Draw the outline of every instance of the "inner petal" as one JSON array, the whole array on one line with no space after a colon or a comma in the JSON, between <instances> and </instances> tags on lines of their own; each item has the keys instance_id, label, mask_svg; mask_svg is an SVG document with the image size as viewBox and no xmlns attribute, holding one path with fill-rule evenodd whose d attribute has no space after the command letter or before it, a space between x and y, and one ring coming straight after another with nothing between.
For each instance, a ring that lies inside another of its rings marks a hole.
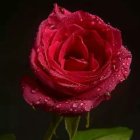
<instances>
[{"instance_id":1,"label":"inner petal","mask_svg":"<svg viewBox=\"0 0 140 140\"><path fill-rule=\"evenodd\" d=\"M78 59L82 59L87 60L88 58L88 52L87 48L83 42L81 37L79 36L77 36L73 33L65 42L62 46L62 47L59 54L59 63L62 64L60 63L64 60L62 59L67 59L67 60L72 57Z\"/></svg>"},{"instance_id":2,"label":"inner petal","mask_svg":"<svg viewBox=\"0 0 140 140\"><path fill-rule=\"evenodd\" d=\"M88 69L92 71L96 71L99 67L99 63L98 62L92 53L90 53L89 62L89 67L88 65L89 68Z\"/></svg>"},{"instance_id":3,"label":"inner petal","mask_svg":"<svg viewBox=\"0 0 140 140\"><path fill-rule=\"evenodd\" d=\"M68 59L64 60L64 66L63 66L65 70L79 71L85 70L86 69L88 65L87 61L86 61L83 59L79 59L72 57L71 57L67 60Z\"/></svg>"},{"instance_id":4,"label":"inner petal","mask_svg":"<svg viewBox=\"0 0 140 140\"><path fill-rule=\"evenodd\" d=\"M87 33L83 39L84 39L84 41L88 48L90 52L91 53L95 56L94 57L98 62L100 66L103 65L103 61L105 57L105 49L104 45L105 47L105 42L97 32L93 30L93 31Z\"/></svg>"}]
</instances>

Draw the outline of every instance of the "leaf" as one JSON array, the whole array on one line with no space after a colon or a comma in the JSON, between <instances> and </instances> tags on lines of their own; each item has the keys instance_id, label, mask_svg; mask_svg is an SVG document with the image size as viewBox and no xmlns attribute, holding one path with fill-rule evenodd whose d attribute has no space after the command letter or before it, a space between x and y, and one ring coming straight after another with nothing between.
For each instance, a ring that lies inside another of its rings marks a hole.
<instances>
[{"instance_id":1,"label":"leaf","mask_svg":"<svg viewBox=\"0 0 140 140\"><path fill-rule=\"evenodd\" d=\"M77 131L79 124L80 120L80 116L76 117L65 117L65 127L69 135L70 140L73 140L73 138L75 135Z\"/></svg>"},{"instance_id":2,"label":"leaf","mask_svg":"<svg viewBox=\"0 0 140 140\"><path fill-rule=\"evenodd\" d=\"M115 127L117 128L112 128L96 129L92 129L84 131L78 131L73 140L130 140L130 139L132 135L132 130L129 129L125 127Z\"/></svg>"},{"instance_id":3,"label":"leaf","mask_svg":"<svg viewBox=\"0 0 140 140\"><path fill-rule=\"evenodd\" d=\"M46 133L44 137L44 140L51 140L53 136L54 135L56 130L60 123L63 119L63 117L61 116L55 116L54 114L53 118L54 117L52 122L51 123L49 128Z\"/></svg>"},{"instance_id":4,"label":"leaf","mask_svg":"<svg viewBox=\"0 0 140 140\"><path fill-rule=\"evenodd\" d=\"M3 134L5 135L0 135L0 140L16 140L16 138L14 134Z\"/></svg>"}]
</instances>

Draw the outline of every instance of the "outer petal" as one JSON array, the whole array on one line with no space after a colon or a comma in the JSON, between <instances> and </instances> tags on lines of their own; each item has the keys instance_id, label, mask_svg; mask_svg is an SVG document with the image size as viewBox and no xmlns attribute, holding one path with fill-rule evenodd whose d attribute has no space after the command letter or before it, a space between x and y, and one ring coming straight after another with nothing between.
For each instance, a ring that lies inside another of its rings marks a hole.
<instances>
[{"instance_id":1,"label":"outer petal","mask_svg":"<svg viewBox=\"0 0 140 140\"><path fill-rule=\"evenodd\" d=\"M71 15L71 12L61 7L56 4L54 4L54 8L52 12L47 19L49 26L50 24L52 28L57 28L57 24L60 24L63 18L69 15L70 13Z\"/></svg>"},{"instance_id":2,"label":"outer petal","mask_svg":"<svg viewBox=\"0 0 140 140\"><path fill-rule=\"evenodd\" d=\"M110 93L113 89L114 90L118 83L119 83L126 79L130 72L130 67L132 56L130 52L124 47L122 45L122 47L116 56L113 58L112 63L112 70L109 71L113 71L112 72L108 78L104 80L99 82L99 84L98 84L90 90L80 95L79 96L80 99L93 99L97 96L103 96L103 95L107 97L107 98L110 97ZM92 85L91 86L92 88Z\"/></svg>"},{"instance_id":3,"label":"outer petal","mask_svg":"<svg viewBox=\"0 0 140 140\"><path fill-rule=\"evenodd\" d=\"M75 115L90 111L91 109L96 107L104 98L100 97L94 98L94 100L87 99L85 100L81 100L72 98L67 100L66 99L62 100L57 100L51 97L51 92L55 92L49 89L43 90L43 88L39 86L39 84L32 79L28 77L25 77L22 82L23 92L23 96L27 103L36 108L38 108L38 107L43 109L46 111L50 111L65 115Z\"/></svg>"}]
</instances>

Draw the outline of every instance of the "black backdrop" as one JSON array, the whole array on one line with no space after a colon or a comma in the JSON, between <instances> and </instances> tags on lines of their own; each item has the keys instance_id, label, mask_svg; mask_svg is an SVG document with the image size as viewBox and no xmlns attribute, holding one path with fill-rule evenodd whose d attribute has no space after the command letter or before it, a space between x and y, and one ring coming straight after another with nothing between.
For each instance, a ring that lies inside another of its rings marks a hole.
<instances>
[{"instance_id":1,"label":"black backdrop","mask_svg":"<svg viewBox=\"0 0 140 140\"><path fill-rule=\"evenodd\" d=\"M46 0L41 0L37 1L33 0L25 0L17 1L15 0L11 1L5 0L4 3L0 2L0 134L8 132L12 132L16 134L17 140L40 140L48 125L50 118L50 114L42 111L35 111L29 106L25 103L22 97L20 87L20 80L22 76L26 73L30 73L28 61L30 49L31 49L38 26L41 21L46 18L51 11L53 7L53 3L56 2L60 5L72 11L80 9L84 10L93 14L96 14L115 27L119 28L122 32L123 41L126 46L132 51L133 57L133 61L131 67L132 71L128 79L117 87L115 91L113 91L113 96L111 100L107 102L102 103L99 107L92 111L91 126L96 128L101 127L126 126L130 128L134 129L133 140L140 140L140 95L139 91L140 79L140 57L139 53L140 49L139 43L140 39L140 25L139 6L138 1L134 0L132 1L114 0L78 0L64 0L60 1ZM64 134L62 128L58 129L63 137L59 139L64 140L68 138Z\"/></svg>"}]
</instances>

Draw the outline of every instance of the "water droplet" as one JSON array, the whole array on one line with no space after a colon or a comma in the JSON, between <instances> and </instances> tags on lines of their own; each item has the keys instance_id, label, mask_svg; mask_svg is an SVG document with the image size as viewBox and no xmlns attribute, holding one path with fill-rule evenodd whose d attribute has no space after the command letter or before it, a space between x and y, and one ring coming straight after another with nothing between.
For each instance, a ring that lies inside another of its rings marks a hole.
<instances>
[{"instance_id":1,"label":"water droplet","mask_svg":"<svg viewBox=\"0 0 140 140\"><path fill-rule=\"evenodd\" d=\"M72 103L74 104L72 105L74 108L78 106L77 105L76 103Z\"/></svg>"},{"instance_id":2,"label":"water droplet","mask_svg":"<svg viewBox=\"0 0 140 140\"><path fill-rule=\"evenodd\" d=\"M104 78L104 76L102 76L101 75L100 80L103 80Z\"/></svg>"},{"instance_id":3,"label":"water droplet","mask_svg":"<svg viewBox=\"0 0 140 140\"><path fill-rule=\"evenodd\" d=\"M40 101L36 101L36 104L40 104Z\"/></svg>"},{"instance_id":4,"label":"water droplet","mask_svg":"<svg viewBox=\"0 0 140 140\"><path fill-rule=\"evenodd\" d=\"M113 82L116 80L113 78L112 81Z\"/></svg>"},{"instance_id":5,"label":"water droplet","mask_svg":"<svg viewBox=\"0 0 140 140\"><path fill-rule=\"evenodd\" d=\"M55 25L51 25L50 28L50 29L54 29L55 27Z\"/></svg>"},{"instance_id":6,"label":"water droplet","mask_svg":"<svg viewBox=\"0 0 140 140\"><path fill-rule=\"evenodd\" d=\"M99 20L98 19L98 24L102 24L103 23Z\"/></svg>"},{"instance_id":7,"label":"water droplet","mask_svg":"<svg viewBox=\"0 0 140 140\"><path fill-rule=\"evenodd\" d=\"M40 52L40 49L38 47L37 52Z\"/></svg>"},{"instance_id":8,"label":"water droplet","mask_svg":"<svg viewBox=\"0 0 140 140\"><path fill-rule=\"evenodd\" d=\"M119 57L119 60L122 61L122 59L123 58Z\"/></svg>"},{"instance_id":9,"label":"water droplet","mask_svg":"<svg viewBox=\"0 0 140 140\"><path fill-rule=\"evenodd\" d=\"M111 96L109 92L106 93L107 96Z\"/></svg>"},{"instance_id":10,"label":"water droplet","mask_svg":"<svg viewBox=\"0 0 140 140\"><path fill-rule=\"evenodd\" d=\"M113 69L115 70L116 66L117 65L113 65Z\"/></svg>"},{"instance_id":11,"label":"water droplet","mask_svg":"<svg viewBox=\"0 0 140 140\"><path fill-rule=\"evenodd\" d=\"M110 89L112 86L110 83L109 85Z\"/></svg>"},{"instance_id":12,"label":"water droplet","mask_svg":"<svg viewBox=\"0 0 140 140\"><path fill-rule=\"evenodd\" d=\"M32 106L33 110L36 110L33 104Z\"/></svg>"},{"instance_id":13,"label":"water droplet","mask_svg":"<svg viewBox=\"0 0 140 140\"><path fill-rule=\"evenodd\" d=\"M121 82L125 79L121 78L120 81Z\"/></svg>"},{"instance_id":14,"label":"water droplet","mask_svg":"<svg viewBox=\"0 0 140 140\"><path fill-rule=\"evenodd\" d=\"M118 71L117 67L115 66L117 65L113 65L113 69L116 71Z\"/></svg>"},{"instance_id":15,"label":"water droplet","mask_svg":"<svg viewBox=\"0 0 140 140\"><path fill-rule=\"evenodd\" d=\"M81 23L83 20L81 17L80 19Z\"/></svg>"},{"instance_id":16,"label":"water droplet","mask_svg":"<svg viewBox=\"0 0 140 140\"><path fill-rule=\"evenodd\" d=\"M126 66L129 66L129 64L130 63L126 62Z\"/></svg>"},{"instance_id":17,"label":"water droplet","mask_svg":"<svg viewBox=\"0 0 140 140\"><path fill-rule=\"evenodd\" d=\"M126 74L127 76L128 72L127 70L126 70L124 70L124 74Z\"/></svg>"},{"instance_id":18,"label":"water droplet","mask_svg":"<svg viewBox=\"0 0 140 140\"><path fill-rule=\"evenodd\" d=\"M61 104L59 104L55 106L57 107L55 108L60 108Z\"/></svg>"},{"instance_id":19,"label":"water droplet","mask_svg":"<svg viewBox=\"0 0 140 140\"><path fill-rule=\"evenodd\" d=\"M93 21L90 23L93 25L96 23Z\"/></svg>"},{"instance_id":20,"label":"water droplet","mask_svg":"<svg viewBox=\"0 0 140 140\"><path fill-rule=\"evenodd\" d=\"M62 8L59 9L61 13L64 13L64 9Z\"/></svg>"},{"instance_id":21,"label":"water droplet","mask_svg":"<svg viewBox=\"0 0 140 140\"><path fill-rule=\"evenodd\" d=\"M120 55L121 52L119 52L121 51L117 52L117 55Z\"/></svg>"},{"instance_id":22,"label":"water droplet","mask_svg":"<svg viewBox=\"0 0 140 140\"><path fill-rule=\"evenodd\" d=\"M36 89L32 89L31 92L32 93L36 93Z\"/></svg>"},{"instance_id":23,"label":"water droplet","mask_svg":"<svg viewBox=\"0 0 140 140\"><path fill-rule=\"evenodd\" d=\"M102 88L97 88L97 91L100 91L101 89Z\"/></svg>"},{"instance_id":24,"label":"water droplet","mask_svg":"<svg viewBox=\"0 0 140 140\"><path fill-rule=\"evenodd\" d=\"M83 104L85 103L80 103L81 106L85 105Z\"/></svg>"},{"instance_id":25,"label":"water droplet","mask_svg":"<svg viewBox=\"0 0 140 140\"><path fill-rule=\"evenodd\" d=\"M89 108L85 106L85 111L90 111L90 108Z\"/></svg>"},{"instance_id":26,"label":"water droplet","mask_svg":"<svg viewBox=\"0 0 140 140\"><path fill-rule=\"evenodd\" d=\"M124 62L121 64L125 66L127 64Z\"/></svg>"},{"instance_id":27,"label":"water droplet","mask_svg":"<svg viewBox=\"0 0 140 140\"><path fill-rule=\"evenodd\" d=\"M119 75L118 73L118 77L121 77L120 73Z\"/></svg>"}]
</instances>

